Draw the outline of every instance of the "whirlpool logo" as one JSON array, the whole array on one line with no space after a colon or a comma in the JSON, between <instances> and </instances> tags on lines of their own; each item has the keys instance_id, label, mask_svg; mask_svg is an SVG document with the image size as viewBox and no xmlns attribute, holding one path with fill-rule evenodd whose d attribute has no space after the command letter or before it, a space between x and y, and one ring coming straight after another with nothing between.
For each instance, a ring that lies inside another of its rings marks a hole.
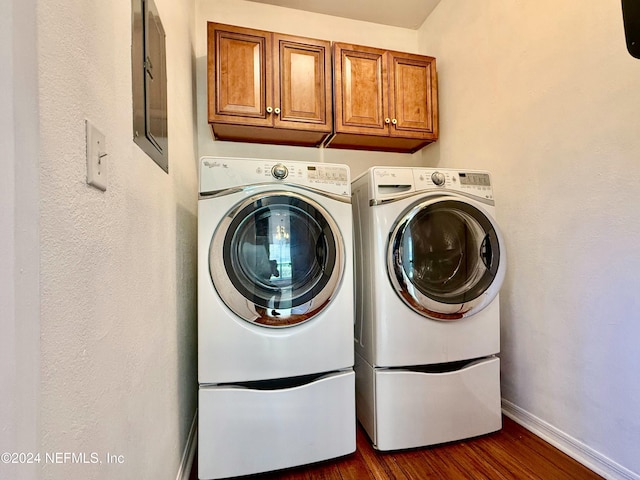
<instances>
[{"instance_id":1,"label":"whirlpool logo","mask_svg":"<svg viewBox=\"0 0 640 480\"><path fill-rule=\"evenodd\" d=\"M209 161L207 160L203 162L203 165L209 168L228 168L228 164L227 163L223 163L216 161Z\"/></svg>"}]
</instances>

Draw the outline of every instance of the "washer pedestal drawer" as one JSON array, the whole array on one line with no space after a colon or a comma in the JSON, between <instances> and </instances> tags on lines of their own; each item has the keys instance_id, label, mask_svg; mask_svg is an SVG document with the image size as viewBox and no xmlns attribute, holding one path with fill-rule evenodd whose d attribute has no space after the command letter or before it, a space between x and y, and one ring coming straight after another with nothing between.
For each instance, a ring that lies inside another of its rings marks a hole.
<instances>
[{"instance_id":1,"label":"washer pedestal drawer","mask_svg":"<svg viewBox=\"0 0 640 480\"><path fill-rule=\"evenodd\" d=\"M434 373L418 369L375 369L361 359L355 363L359 382L368 378L363 389L358 388L358 417L374 443L374 447L380 450L390 450L412 448L459 440L493 432L502 429L499 357L490 357L469 364L457 370Z\"/></svg>"},{"instance_id":2,"label":"washer pedestal drawer","mask_svg":"<svg viewBox=\"0 0 640 480\"><path fill-rule=\"evenodd\" d=\"M198 475L201 480L252 474L316 462L352 453L356 450L355 429L355 375L352 369L325 375L308 383L288 388L265 389L242 386L199 386Z\"/></svg>"}]
</instances>

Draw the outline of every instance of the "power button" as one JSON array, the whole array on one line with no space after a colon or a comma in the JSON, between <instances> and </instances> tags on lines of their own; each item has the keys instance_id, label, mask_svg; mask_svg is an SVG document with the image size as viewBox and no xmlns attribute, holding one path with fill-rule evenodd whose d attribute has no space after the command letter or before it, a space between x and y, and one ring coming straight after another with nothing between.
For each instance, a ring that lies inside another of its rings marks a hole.
<instances>
[{"instance_id":1,"label":"power button","mask_svg":"<svg viewBox=\"0 0 640 480\"><path fill-rule=\"evenodd\" d=\"M273 177L279 180L282 180L288 176L288 170L286 166L282 164L277 164L272 167L271 172Z\"/></svg>"}]
</instances>

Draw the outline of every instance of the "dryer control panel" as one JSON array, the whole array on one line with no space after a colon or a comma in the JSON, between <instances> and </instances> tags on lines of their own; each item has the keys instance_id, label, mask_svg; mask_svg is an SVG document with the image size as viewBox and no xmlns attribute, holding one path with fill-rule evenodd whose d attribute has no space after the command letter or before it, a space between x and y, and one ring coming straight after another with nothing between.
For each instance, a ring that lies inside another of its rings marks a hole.
<instances>
[{"instance_id":1,"label":"dryer control panel","mask_svg":"<svg viewBox=\"0 0 640 480\"><path fill-rule=\"evenodd\" d=\"M487 200L493 200L493 194L491 185L490 174L484 171L444 169L425 169L417 168L413 170L416 183L416 191L422 191L442 188L459 192L478 197Z\"/></svg>"},{"instance_id":2,"label":"dryer control panel","mask_svg":"<svg viewBox=\"0 0 640 480\"><path fill-rule=\"evenodd\" d=\"M409 167L372 167L365 175L370 175L370 200L379 201L388 201L415 193L430 191L445 190L462 193L468 196L473 196L486 201L493 201L493 194L489 172L476 170L468 170ZM360 176L355 182L359 182Z\"/></svg>"},{"instance_id":3,"label":"dryer control panel","mask_svg":"<svg viewBox=\"0 0 640 480\"><path fill-rule=\"evenodd\" d=\"M339 195L350 195L350 172L348 166L339 164L236 158L208 157L202 157L200 164L200 186L199 190L201 194L211 193L228 189L268 183L277 183L305 186Z\"/></svg>"}]
</instances>

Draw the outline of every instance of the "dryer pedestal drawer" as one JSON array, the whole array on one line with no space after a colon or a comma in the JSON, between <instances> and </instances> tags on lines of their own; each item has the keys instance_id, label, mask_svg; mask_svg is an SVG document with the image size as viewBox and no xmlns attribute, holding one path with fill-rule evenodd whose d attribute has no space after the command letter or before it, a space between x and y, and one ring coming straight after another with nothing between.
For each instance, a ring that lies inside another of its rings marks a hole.
<instances>
[{"instance_id":1,"label":"dryer pedestal drawer","mask_svg":"<svg viewBox=\"0 0 640 480\"><path fill-rule=\"evenodd\" d=\"M355 452L355 373L351 370L326 375L304 385L277 389L256 389L237 386L199 386L198 473L200 479L211 479L265 472L324 460Z\"/></svg>"},{"instance_id":2,"label":"dryer pedestal drawer","mask_svg":"<svg viewBox=\"0 0 640 480\"><path fill-rule=\"evenodd\" d=\"M411 448L459 440L496 431L502 427L499 358L492 357L469 364L458 370L436 373L406 369L374 369L374 414L375 420L373 440L376 448L380 450L389 450Z\"/></svg>"}]
</instances>

